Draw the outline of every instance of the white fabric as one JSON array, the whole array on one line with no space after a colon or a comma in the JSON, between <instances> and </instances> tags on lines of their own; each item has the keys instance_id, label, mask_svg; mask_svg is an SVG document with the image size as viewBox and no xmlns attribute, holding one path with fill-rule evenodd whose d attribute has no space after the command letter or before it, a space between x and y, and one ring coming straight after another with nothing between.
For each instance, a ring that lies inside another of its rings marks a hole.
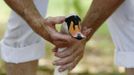
<instances>
[{"instance_id":1,"label":"white fabric","mask_svg":"<svg viewBox=\"0 0 134 75\"><path fill-rule=\"evenodd\" d=\"M3 59L7 62L16 63L20 63L29 61L33 60L38 59L44 56L44 48L45 50L44 40L42 38L32 31L32 30L23 19L19 16L13 11L12 10L11 14L10 18L9 18L7 30L4 37L1 42L1 52L2 52L1 54ZM34 0L34 2L37 8L42 16L45 16L47 10L48 0Z\"/></svg>"},{"instance_id":2,"label":"white fabric","mask_svg":"<svg viewBox=\"0 0 134 75\"><path fill-rule=\"evenodd\" d=\"M3 58L6 62L16 63L20 63L34 60L41 58L44 56L44 50L45 46L44 45L44 41L42 41L38 43L35 43L31 45L25 47L17 48L10 47L3 44L1 44L2 48L2 49L1 53L3 54L1 54Z\"/></svg>"},{"instance_id":3,"label":"white fabric","mask_svg":"<svg viewBox=\"0 0 134 75\"><path fill-rule=\"evenodd\" d=\"M115 55L115 62L117 65L129 68L134 68L134 0L125 0L125 1L114 13L108 20L109 29L111 33L112 37L113 40L116 48Z\"/></svg>"}]
</instances>

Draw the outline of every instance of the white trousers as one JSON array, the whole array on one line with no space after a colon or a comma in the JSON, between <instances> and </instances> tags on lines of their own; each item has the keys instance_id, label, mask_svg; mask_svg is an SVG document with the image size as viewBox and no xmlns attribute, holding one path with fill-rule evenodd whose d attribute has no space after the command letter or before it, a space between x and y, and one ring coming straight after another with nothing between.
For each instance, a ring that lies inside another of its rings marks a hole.
<instances>
[{"instance_id":1,"label":"white trousers","mask_svg":"<svg viewBox=\"0 0 134 75\"><path fill-rule=\"evenodd\" d=\"M10 18L9 18L7 30L4 37L3 38L1 42L1 55L2 59L6 62L15 63L20 63L29 61L39 59L43 57L44 56L45 42L41 37L34 32L33 31L23 19L13 11L12 10L11 14ZM34 0L34 2L38 10L42 16L45 16L46 14L48 4L48 0Z\"/></svg>"}]
</instances>

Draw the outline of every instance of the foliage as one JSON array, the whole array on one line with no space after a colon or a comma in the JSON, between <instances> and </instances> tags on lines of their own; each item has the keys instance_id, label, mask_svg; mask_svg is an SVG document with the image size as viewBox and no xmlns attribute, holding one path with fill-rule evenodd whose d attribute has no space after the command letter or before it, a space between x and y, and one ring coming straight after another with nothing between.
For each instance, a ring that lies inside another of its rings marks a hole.
<instances>
[{"instance_id":1,"label":"foliage","mask_svg":"<svg viewBox=\"0 0 134 75\"><path fill-rule=\"evenodd\" d=\"M81 0L66 0L64 1L65 3L65 13L68 14L69 14L71 9L72 9L77 12L74 13L76 13L82 17L84 15L82 14L83 12L81 4Z\"/></svg>"}]
</instances>

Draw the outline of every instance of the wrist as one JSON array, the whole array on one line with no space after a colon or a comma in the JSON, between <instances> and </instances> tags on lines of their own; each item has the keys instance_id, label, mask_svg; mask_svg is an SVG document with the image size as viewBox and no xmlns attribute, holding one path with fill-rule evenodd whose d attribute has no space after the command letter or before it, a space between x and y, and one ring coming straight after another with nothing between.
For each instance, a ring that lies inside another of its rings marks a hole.
<instances>
[{"instance_id":1,"label":"wrist","mask_svg":"<svg viewBox=\"0 0 134 75\"><path fill-rule=\"evenodd\" d=\"M82 33L85 37L84 42L86 42L91 38L94 33L94 32L93 28L84 26L82 29Z\"/></svg>"}]
</instances>

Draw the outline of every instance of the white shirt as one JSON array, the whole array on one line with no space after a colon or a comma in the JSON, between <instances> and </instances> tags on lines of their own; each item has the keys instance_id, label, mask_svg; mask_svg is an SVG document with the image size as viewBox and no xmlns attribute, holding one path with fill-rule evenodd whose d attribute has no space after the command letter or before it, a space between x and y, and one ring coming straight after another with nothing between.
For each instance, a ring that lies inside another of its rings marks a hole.
<instances>
[{"instance_id":1,"label":"white shirt","mask_svg":"<svg viewBox=\"0 0 134 75\"><path fill-rule=\"evenodd\" d=\"M134 0L125 0L125 1L114 13L108 20L109 29L112 36L112 38L114 42L116 49L115 53L116 52L115 56L116 54L116 64L122 66L129 67L133 67L134 69L134 59L132 59L134 56Z\"/></svg>"},{"instance_id":2,"label":"white shirt","mask_svg":"<svg viewBox=\"0 0 134 75\"><path fill-rule=\"evenodd\" d=\"M42 38L34 32L33 31L25 21L17 14L13 11L12 11L9 19L8 24L7 30L3 39L2 38L1 47L1 55L4 60L4 61L14 63L20 63L29 61L34 60L36 60L43 57L44 55L44 51L45 47L44 40L42 40ZM48 0L33 0L35 5L39 11L42 16L45 16L46 14L48 4Z\"/></svg>"},{"instance_id":3,"label":"white shirt","mask_svg":"<svg viewBox=\"0 0 134 75\"><path fill-rule=\"evenodd\" d=\"M116 45L116 48L119 50L126 51L130 50L128 51L134 51L134 46L133 48L134 44L134 1L132 0L126 0L115 12L109 19L108 21L109 21L110 30L113 37L113 39Z\"/></svg>"},{"instance_id":4,"label":"white shirt","mask_svg":"<svg viewBox=\"0 0 134 75\"><path fill-rule=\"evenodd\" d=\"M12 10L11 15L8 22L8 28L6 33L3 39L3 41L6 45L16 47L24 47L31 44L41 41L40 36L39 36L32 31L32 30L26 22L17 14L13 11ZM34 2L41 15L44 16L46 15L47 5L48 1L47 3L47 0L34 0Z\"/></svg>"}]
</instances>

